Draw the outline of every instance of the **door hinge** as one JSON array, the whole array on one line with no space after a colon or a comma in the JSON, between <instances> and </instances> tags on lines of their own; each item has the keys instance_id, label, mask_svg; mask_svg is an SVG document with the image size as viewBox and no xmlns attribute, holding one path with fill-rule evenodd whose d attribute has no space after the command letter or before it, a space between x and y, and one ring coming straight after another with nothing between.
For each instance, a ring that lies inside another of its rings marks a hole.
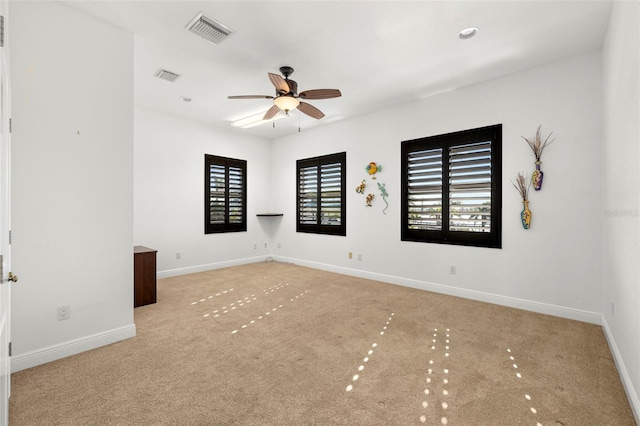
<instances>
[{"instance_id":1,"label":"door hinge","mask_svg":"<svg viewBox=\"0 0 640 426\"><path fill-rule=\"evenodd\" d=\"M9 243L8 241L9 245L11 245L12 241L12 232L13 231L9 230Z\"/></svg>"},{"instance_id":2,"label":"door hinge","mask_svg":"<svg viewBox=\"0 0 640 426\"><path fill-rule=\"evenodd\" d=\"M9 118L9 133L12 133L12 120L13 119Z\"/></svg>"},{"instance_id":3,"label":"door hinge","mask_svg":"<svg viewBox=\"0 0 640 426\"><path fill-rule=\"evenodd\" d=\"M11 357L12 355L12 342L9 342L8 347L8 356Z\"/></svg>"},{"instance_id":4,"label":"door hinge","mask_svg":"<svg viewBox=\"0 0 640 426\"><path fill-rule=\"evenodd\" d=\"M0 47L4 47L4 38L5 40L4 34L5 36L4 27L4 16L0 15Z\"/></svg>"}]
</instances>

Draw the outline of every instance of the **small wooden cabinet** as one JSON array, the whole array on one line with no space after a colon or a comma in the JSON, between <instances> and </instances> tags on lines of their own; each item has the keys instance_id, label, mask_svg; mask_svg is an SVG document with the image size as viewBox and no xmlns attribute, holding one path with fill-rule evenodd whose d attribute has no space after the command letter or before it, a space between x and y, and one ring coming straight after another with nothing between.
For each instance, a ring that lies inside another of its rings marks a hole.
<instances>
[{"instance_id":1,"label":"small wooden cabinet","mask_svg":"<svg viewBox=\"0 0 640 426\"><path fill-rule=\"evenodd\" d=\"M134 246L134 308L145 305L156 303L156 250L142 246Z\"/></svg>"}]
</instances>

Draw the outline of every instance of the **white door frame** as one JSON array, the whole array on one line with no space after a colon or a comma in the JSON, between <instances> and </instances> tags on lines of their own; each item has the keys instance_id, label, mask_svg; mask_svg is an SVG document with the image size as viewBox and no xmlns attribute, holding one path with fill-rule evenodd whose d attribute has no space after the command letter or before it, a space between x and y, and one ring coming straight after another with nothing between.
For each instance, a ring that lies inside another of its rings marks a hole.
<instances>
[{"instance_id":1,"label":"white door frame","mask_svg":"<svg viewBox=\"0 0 640 426\"><path fill-rule=\"evenodd\" d=\"M0 18L2 25L0 37L0 171L0 254L1 258L0 273L0 425L8 425L8 415L10 390L10 330L11 282L8 278L11 272L10 239L10 212L11 161L10 136L10 92L8 27L8 0L0 0Z\"/></svg>"}]
</instances>

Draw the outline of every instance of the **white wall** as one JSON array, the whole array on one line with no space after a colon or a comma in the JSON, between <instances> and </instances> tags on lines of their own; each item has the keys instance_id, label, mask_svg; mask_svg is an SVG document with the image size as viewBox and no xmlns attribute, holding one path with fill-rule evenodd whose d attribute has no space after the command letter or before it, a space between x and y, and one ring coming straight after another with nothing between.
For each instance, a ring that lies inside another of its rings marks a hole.
<instances>
[{"instance_id":1,"label":"white wall","mask_svg":"<svg viewBox=\"0 0 640 426\"><path fill-rule=\"evenodd\" d=\"M135 335L133 320L133 273L132 256L133 234L133 36L128 33L55 2L10 2L13 145L12 168L13 269L21 279L13 288L12 315L13 367L14 371ZM71 306L71 319L57 322L57 306Z\"/></svg>"},{"instance_id":2,"label":"white wall","mask_svg":"<svg viewBox=\"0 0 640 426\"><path fill-rule=\"evenodd\" d=\"M167 116L141 109L135 109L134 194L134 238L136 245L144 245L158 250L157 257L159 277L167 276L231 265L265 260L270 250L272 223L278 219L256 217L256 213L268 211L271 189L269 185L269 142L258 138L242 136L235 132ZM204 234L204 153L247 160L247 232ZM181 259L176 259L176 253L181 253Z\"/></svg>"},{"instance_id":3,"label":"white wall","mask_svg":"<svg viewBox=\"0 0 640 426\"><path fill-rule=\"evenodd\" d=\"M601 52L593 52L548 65L343 122L276 140L272 152L272 197L276 209L285 213L276 237L282 248L273 250L277 258L358 275L565 316L599 323L601 262L601 212L598 206L602 193L600 184L602 143ZM498 123L503 123L503 249L492 249L407 242L400 241L400 141ZM295 233L295 160L345 150L347 154L347 237ZM519 195L510 183L521 169L530 173L534 168L534 156L521 136L532 136L540 123L544 134L553 131L557 140L544 152L542 168L545 173L544 189L530 196L530 207L533 213L532 227L529 231L522 228L519 216L522 206ZM386 216L382 213L383 203L375 186L369 186L377 198L371 208L365 207L363 196L355 192L355 188L366 176L365 167L371 160L381 164L383 169L377 181L386 183L389 206ZM450 265L457 266L457 275L448 274ZM350 251L354 253L354 259L347 259ZM356 254L362 254L363 261L358 261Z\"/></svg>"},{"instance_id":4,"label":"white wall","mask_svg":"<svg viewBox=\"0 0 640 426\"><path fill-rule=\"evenodd\" d=\"M636 409L636 419L640 422L640 401L638 393L640 386L640 226L639 200L640 188L640 34L640 2L615 2L603 51L604 71L604 131L603 215L602 224L604 232L603 252L602 311L609 333L615 338L609 343L624 363L617 363L624 379L630 380L633 386L627 386L627 391Z\"/></svg>"}]
</instances>

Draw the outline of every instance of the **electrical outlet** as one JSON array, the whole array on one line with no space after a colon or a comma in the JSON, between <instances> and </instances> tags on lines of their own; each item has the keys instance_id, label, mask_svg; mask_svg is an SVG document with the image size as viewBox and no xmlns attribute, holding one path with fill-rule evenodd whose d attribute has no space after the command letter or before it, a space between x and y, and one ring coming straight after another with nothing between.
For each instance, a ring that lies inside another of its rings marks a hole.
<instances>
[{"instance_id":1,"label":"electrical outlet","mask_svg":"<svg viewBox=\"0 0 640 426\"><path fill-rule=\"evenodd\" d=\"M176 259L181 259L181 252L176 252Z\"/></svg>"},{"instance_id":2,"label":"electrical outlet","mask_svg":"<svg viewBox=\"0 0 640 426\"><path fill-rule=\"evenodd\" d=\"M71 306L67 305L65 306L61 306L57 308L57 320L59 321L63 320L70 319L70 307Z\"/></svg>"},{"instance_id":3,"label":"electrical outlet","mask_svg":"<svg viewBox=\"0 0 640 426\"><path fill-rule=\"evenodd\" d=\"M362 261L362 254L358 254L358 261Z\"/></svg>"},{"instance_id":4,"label":"electrical outlet","mask_svg":"<svg viewBox=\"0 0 640 426\"><path fill-rule=\"evenodd\" d=\"M257 249L257 244L254 243L253 246L254 249Z\"/></svg>"},{"instance_id":5,"label":"electrical outlet","mask_svg":"<svg viewBox=\"0 0 640 426\"><path fill-rule=\"evenodd\" d=\"M351 259L353 258L353 256L352 252L348 252L348 258Z\"/></svg>"},{"instance_id":6,"label":"electrical outlet","mask_svg":"<svg viewBox=\"0 0 640 426\"><path fill-rule=\"evenodd\" d=\"M267 248L267 244L265 241L264 246L264 248Z\"/></svg>"},{"instance_id":7,"label":"electrical outlet","mask_svg":"<svg viewBox=\"0 0 640 426\"><path fill-rule=\"evenodd\" d=\"M456 275L455 274L457 273L457 269L456 266L452 265L451 267L450 265L450 274Z\"/></svg>"},{"instance_id":8,"label":"electrical outlet","mask_svg":"<svg viewBox=\"0 0 640 426\"><path fill-rule=\"evenodd\" d=\"M277 246L278 249L282 248L281 247L281 243L278 243Z\"/></svg>"}]
</instances>

